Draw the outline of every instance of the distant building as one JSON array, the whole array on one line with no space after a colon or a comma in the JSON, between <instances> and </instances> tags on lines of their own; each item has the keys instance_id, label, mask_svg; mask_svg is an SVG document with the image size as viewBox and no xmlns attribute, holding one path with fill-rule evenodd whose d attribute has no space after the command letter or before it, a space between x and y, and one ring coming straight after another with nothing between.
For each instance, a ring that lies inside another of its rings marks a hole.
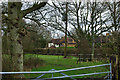
<instances>
[{"instance_id":1,"label":"distant building","mask_svg":"<svg viewBox=\"0 0 120 80\"><path fill-rule=\"evenodd\" d=\"M52 39L48 44L48 46L49 48L54 46L55 47L60 47L60 43L61 45L60 40L62 39Z\"/></svg>"},{"instance_id":2,"label":"distant building","mask_svg":"<svg viewBox=\"0 0 120 80\"><path fill-rule=\"evenodd\" d=\"M52 39L48 44L49 49L50 48L54 46L57 47L64 47L65 45L65 38L63 37L60 39ZM67 47L75 47L76 43L72 38L67 38Z\"/></svg>"},{"instance_id":3,"label":"distant building","mask_svg":"<svg viewBox=\"0 0 120 80\"><path fill-rule=\"evenodd\" d=\"M67 38L67 47L75 47L76 46L76 42L71 38ZM65 38L63 36L61 39L61 47L65 46Z\"/></svg>"}]
</instances>

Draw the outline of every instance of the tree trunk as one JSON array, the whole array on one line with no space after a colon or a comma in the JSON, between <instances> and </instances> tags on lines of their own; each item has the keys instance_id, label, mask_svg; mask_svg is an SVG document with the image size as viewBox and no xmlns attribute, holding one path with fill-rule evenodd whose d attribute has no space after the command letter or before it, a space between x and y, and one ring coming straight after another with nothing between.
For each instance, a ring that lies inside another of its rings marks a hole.
<instances>
[{"instance_id":1,"label":"tree trunk","mask_svg":"<svg viewBox=\"0 0 120 80\"><path fill-rule=\"evenodd\" d=\"M20 72L18 71L23 71L23 48L22 48L20 31L22 27L22 22L21 24L22 20L22 17L20 16L21 6L21 2L8 2L8 12L9 24L8 22L9 26L8 26L10 30L10 34L9 38L10 42L10 52L11 56L12 66L11 65L12 69L11 71ZM16 75L11 77L15 78L21 78L24 76L20 75Z\"/></svg>"},{"instance_id":2,"label":"tree trunk","mask_svg":"<svg viewBox=\"0 0 120 80\"><path fill-rule=\"evenodd\" d=\"M95 46L94 35L91 37L93 37L92 42L92 60L94 60L94 52Z\"/></svg>"},{"instance_id":3,"label":"tree trunk","mask_svg":"<svg viewBox=\"0 0 120 80\"><path fill-rule=\"evenodd\" d=\"M67 17L68 9L67 11L68 7L68 3L66 3L66 21L65 34L65 45L64 54L64 58L68 57L67 56L67 25L68 27L67 23L68 25L67 21Z\"/></svg>"}]
</instances>

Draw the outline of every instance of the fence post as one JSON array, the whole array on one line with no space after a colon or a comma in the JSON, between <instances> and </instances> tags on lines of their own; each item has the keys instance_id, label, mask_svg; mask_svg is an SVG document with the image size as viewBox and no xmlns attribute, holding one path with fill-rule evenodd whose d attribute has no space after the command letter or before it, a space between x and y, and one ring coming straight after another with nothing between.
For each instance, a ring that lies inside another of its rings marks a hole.
<instances>
[{"instance_id":1,"label":"fence post","mask_svg":"<svg viewBox=\"0 0 120 80\"><path fill-rule=\"evenodd\" d=\"M115 59L114 55L111 55L110 58L110 62L112 66L112 79L114 80L115 78L114 67Z\"/></svg>"},{"instance_id":2,"label":"fence post","mask_svg":"<svg viewBox=\"0 0 120 80\"><path fill-rule=\"evenodd\" d=\"M118 54L118 80L120 80L120 76L119 78L120 74L120 54Z\"/></svg>"},{"instance_id":3,"label":"fence post","mask_svg":"<svg viewBox=\"0 0 120 80\"><path fill-rule=\"evenodd\" d=\"M112 79L112 64L110 62L110 71L109 78Z\"/></svg>"},{"instance_id":4,"label":"fence post","mask_svg":"<svg viewBox=\"0 0 120 80\"><path fill-rule=\"evenodd\" d=\"M114 80L118 80L118 55L112 55L110 58L110 62L112 65L112 79Z\"/></svg>"},{"instance_id":5,"label":"fence post","mask_svg":"<svg viewBox=\"0 0 120 80\"><path fill-rule=\"evenodd\" d=\"M116 71L116 79L118 80L118 69L119 71L118 66L119 68L118 61L119 63L118 55L116 55L116 65L115 63Z\"/></svg>"}]
</instances>

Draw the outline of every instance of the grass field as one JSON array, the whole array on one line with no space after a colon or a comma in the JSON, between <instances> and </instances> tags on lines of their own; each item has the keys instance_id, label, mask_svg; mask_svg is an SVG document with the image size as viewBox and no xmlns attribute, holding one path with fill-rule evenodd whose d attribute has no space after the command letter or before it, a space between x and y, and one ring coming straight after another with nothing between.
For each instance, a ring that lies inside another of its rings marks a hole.
<instances>
[{"instance_id":1,"label":"grass field","mask_svg":"<svg viewBox=\"0 0 120 80\"><path fill-rule=\"evenodd\" d=\"M43 60L44 60L44 65L40 66L36 68L33 68L30 70L35 71L48 71L52 69L61 70L74 68L81 67L90 66L102 64L106 63L104 61L92 62L81 62L80 64L76 64L76 62L77 58L73 57L71 57L64 59L63 56L59 56L45 55L40 55L30 54L26 54L25 57L30 57L34 55ZM66 72L62 72L68 75L84 74L86 73L101 72L108 71L109 69L109 67L96 67L98 68L94 68L79 70L72 71ZM91 77L100 78L107 75L108 74L100 74L98 75L89 76L75 77L76 78L82 78ZM25 74L25 77L28 78L35 78L41 75L42 74ZM47 78L52 76L52 74L46 74L41 78ZM60 76L64 76L59 73L54 73L54 77ZM71 78L66 78L69 79Z\"/></svg>"},{"instance_id":2,"label":"grass field","mask_svg":"<svg viewBox=\"0 0 120 80\"><path fill-rule=\"evenodd\" d=\"M75 47L66 47L69 48L77 48ZM65 48L63 47L56 47L59 48Z\"/></svg>"}]
</instances>

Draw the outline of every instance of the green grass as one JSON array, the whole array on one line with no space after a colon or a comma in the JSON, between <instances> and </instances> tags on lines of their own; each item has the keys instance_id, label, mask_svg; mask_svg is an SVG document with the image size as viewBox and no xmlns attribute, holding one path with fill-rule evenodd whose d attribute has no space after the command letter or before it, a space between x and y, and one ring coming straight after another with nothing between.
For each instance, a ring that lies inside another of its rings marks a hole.
<instances>
[{"instance_id":1,"label":"green grass","mask_svg":"<svg viewBox=\"0 0 120 80\"><path fill-rule=\"evenodd\" d=\"M95 65L104 64L104 60L102 63L102 61L96 62L81 62L80 64L76 64L76 60L78 60L74 57L71 57L64 59L63 56L59 56L45 55L37 55L40 59L44 60L45 63L46 64L37 68L33 68L32 71L48 71L52 69L61 70L75 68L80 67L91 66ZM87 73L100 72L108 71L109 70L105 67L96 67L98 68L94 68L79 70L64 72L62 72L68 75L72 75L83 74ZM35 78L41 75L42 74L25 74L25 77L28 78ZM91 77L95 77L97 78L105 76L107 74L99 74L101 75L86 76L78 77L74 77L76 78L80 78ZM53 76L50 74L46 74L41 78L47 78ZM59 73L54 73L54 76L64 76ZM24 56L26 56L29 57L35 54L28 54Z\"/></svg>"},{"instance_id":2,"label":"green grass","mask_svg":"<svg viewBox=\"0 0 120 80\"><path fill-rule=\"evenodd\" d=\"M75 47L66 47L69 48L77 48ZM60 48L65 48L63 47L57 47Z\"/></svg>"}]
</instances>

